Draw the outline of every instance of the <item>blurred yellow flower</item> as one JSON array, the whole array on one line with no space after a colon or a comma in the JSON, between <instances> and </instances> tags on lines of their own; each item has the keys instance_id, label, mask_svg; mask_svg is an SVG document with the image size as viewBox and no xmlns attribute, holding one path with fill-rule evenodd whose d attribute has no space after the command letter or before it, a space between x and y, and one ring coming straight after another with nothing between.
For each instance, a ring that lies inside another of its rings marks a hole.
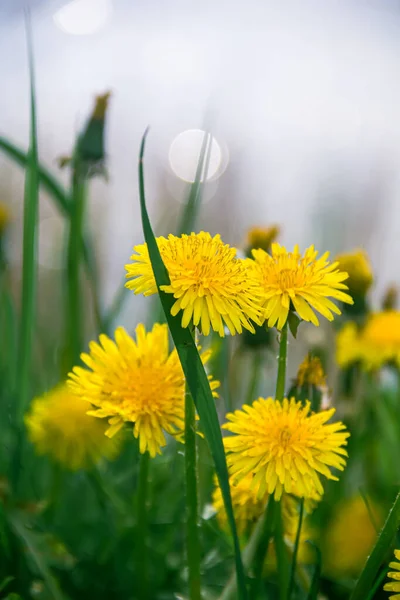
<instances>
[{"instance_id":1,"label":"blurred yellow flower","mask_svg":"<svg viewBox=\"0 0 400 600\"><path fill-rule=\"evenodd\" d=\"M350 253L344 253L337 256L336 258L340 270L348 273L349 277L347 281L347 285L349 289L349 293L353 296L358 295L364 295L373 283L373 275L371 265L367 254L362 250L357 249Z\"/></svg>"},{"instance_id":2,"label":"blurred yellow flower","mask_svg":"<svg viewBox=\"0 0 400 600\"><path fill-rule=\"evenodd\" d=\"M104 436L108 423L93 418L87 414L88 405L85 401L71 393L67 385L61 384L42 396L34 399L31 405L29 413L25 416L25 422L28 432L28 437L34 445L37 453L43 455L47 454L64 467L71 470L88 469L102 458L112 459L119 453L121 438L111 440Z\"/></svg>"},{"instance_id":3,"label":"blurred yellow flower","mask_svg":"<svg viewBox=\"0 0 400 600\"><path fill-rule=\"evenodd\" d=\"M262 292L254 275L247 267L246 261L236 258L236 250L223 243L219 235L212 237L209 233L201 232L197 234L177 236L172 235L156 238L160 253L169 275L170 284L160 287L164 292L172 294L176 300L171 310L172 316L182 312L182 327L187 327L191 324L201 327L202 334L208 335L211 328L224 337L224 323L232 334L241 333L244 328L254 333L254 327L250 320L261 326L263 319L260 303ZM147 296L156 293L157 289L149 256L147 245L143 244L134 247L136 253L131 256L133 263L126 265L127 275L132 281L127 282L126 286L137 294L142 293Z\"/></svg>"},{"instance_id":4,"label":"blurred yellow flower","mask_svg":"<svg viewBox=\"0 0 400 600\"><path fill-rule=\"evenodd\" d=\"M229 480L231 492L232 503L234 511L236 524L240 534L244 533L250 525L255 523L264 512L269 496L267 492L261 497L257 496L257 491L252 484L253 482L253 477L250 473L235 483L235 478L231 475ZM215 485L212 497L212 503L217 516L218 523L222 529L229 531L229 527L224 504L220 487L215 477ZM291 496L284 494L282 507L284 520L288 525L287 530L293 530L292 521L289 526L289 521L295 519L297 529L298 521L297 500ZM305 503L305 510L307 514L311 513L321 496L315 495L314 499L307 499Z\"/></svg>"},{"instance_id":5,"label":"blurred yellow flower","mask_svg":"<svg viewBox=\"0 0 400 600\"><path fill-rule=\"evenodd\" d=\"M0 203L0 234L4 231L8 224L10 220L10 212L8 208L4 203Z\"/></svg>"},{"instance_id":6,"label":"blurred yellow flower","mask_svg":"<svg viewBox=\"0 0 400 600\"><path fill-rule=\"evenodd\" d=\"M139 448L141 453L148 451L152 457L161 452L161 447L167 445L164 432L181 437L184 427L184 404L185 382L184 376L176 349L169 353L168 328L166 324L155 324L151 332L146 332L144 325L140 323L136 329L136 341L121 327L115 331L115 342L105 335L99 337L100 344L91 341L89 354L80 355L88 369L76 366L69 376L69 384L72 392L94 406L88 413L94 417L108 418L109 427L106 431L107 436L112 437L122 428L125 422L132 423L134 436L139 439ZM209 376L213 397L217 397L215 390L220 384ZM202 359L205 364L210 355L209 350L202 355Z\"/></svg>"},{"instance_id":7,"label":"blurred yellow flower","mask_svg":"<svg viewBox=\"0 0 400 600\"><path fill-rule=\"evenodd\" d=\"M319 322L314 309L329 320L333 320L333 313L341 315L341 310L328 298L331 297L342 302L353 304L353 299L343 291L349 288L342 282L348 278L347 273L340 271L336 262L330 264L328 260L329 251L317 259L318 252L311 245L305 252L303 257L299 251L299 246L295 246L293 252L289 252L277 243L273 243L271 255L260 249L251 251L255 261L248 259L249 265L253 264L253 269L266 296L265 308L269 327L276 326L279 330L285 325L290 309L296 310L300 318L317 326Z\"/></svg>"},{"instance_id":8,"label":"blurred yellow flower","mask_svg":"<svg viewBox=\"0 0 400 600\"><path fill-rule=\"evenodd\" d=\"M300 365L297 373L296 382L297 386L312 385L319 387L326 387L326 379L325 375L320 359L317 357L313 357L308 354Z\"/></svg>"},{"instance_id":9,"label":"blurred yellow flower","mask_svg":"<svg viewBox=\"0 0 400 600\"><path fill-rule=\"evenodd\" d=\"M389 596L389 600L400 600L400 562L392 561L388 564L391 569L395 569L395 571L388 572L388 577L394 580L385 584L383 590L391 592L396 592L396 594ZM400 550L394 550L394 554L396 559L400 561Z\"/></svg>"},{"instance_id":10,"label":"blurred yellow flower","mask_svg":"<svg viewBox=\"0 0 400 600\"><path fill-rule=\"evenodd\" d=\"M252 485L260 499L267 493L273 494L278 501L283 492L294 493L300 497L311 498L317 493L323 495L319 473L332 480L339 479L331 473L330 466L343 471L347 455L345 448L349 434L342 423L325 424L334 415L335 409L310 414L310 404L307 400L305 407L293 398L289 401L286 397L282 402L269 398L260 398L251 405L244 405L241 409L227 415L229 422L221 426L237 435L224 438L228 465L235 481L239 481L249 473L253 474Z\"/></svg>"},{"instance_id":11,"label":"blurred yellow flower","mask_svg":"<svg viewBox=\"0 0 400 600\"><path fill-rule=\"evenodd\" d=\"M358 577L378 536L375 526L379 530L383 523L384 516L380 507L373 502L369 502L370 514L361 496L356 496L341 503L337 506L333 518L326 531L324 542L324 564L326 572L335 577L339 576ZM373 519L371 522L371 514Z\"/></svg>"},{"instance_id":12,"label":"blurred yellow flower","mask_svg":"<svg viewBox=\"0 0 400 600\"><path fill-rule=\"evenodd\" d=\"M272 244L278 236L280 232L280 228L275 225L268 227L254 227L248 230L247 237L247 247L251 249L258 249L260 248L268 252Z\"/></svg>"},{"instance_id":13,"label":"blurred yellow flower","mask_svg":"<svg viewBox=\"0 0 400 600\"><path fill-rule=\"evenodd\" d=\"M336 339L336 358L339 365L344 368L356 362L360 362L365 369L377 369L390 361L394 361L400 366L400 312L396 311L385 311L371 314L363 328L358 328L356 324L352 322L347 323L339 332Z\"/></svg>"}]
</instances>

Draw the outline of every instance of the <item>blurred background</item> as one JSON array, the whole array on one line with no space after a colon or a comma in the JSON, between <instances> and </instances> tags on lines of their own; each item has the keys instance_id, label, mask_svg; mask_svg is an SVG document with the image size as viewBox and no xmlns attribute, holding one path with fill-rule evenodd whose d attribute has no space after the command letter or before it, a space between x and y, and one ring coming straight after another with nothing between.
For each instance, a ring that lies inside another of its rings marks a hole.
<instances>
[{"instance_id":1,"label":"blurred background","mask_svg":"<svg viewBox=\"0 0 400 600\"><path fill-rule=\"evenodd\" d=\"M166 0L146 2L127 0L31 0L36 69L40 160L67 183L68 173L58 170L57 158L70 152L98 93L113 92L107 117L106 151L109 180L98 178L90 183L90 226L95 233L104 302L110 302L120 282L133 245L142 241L137 184L137 156L141 135L148 124L151 128L146 159L147 195L152 218L159 234L172 230L186 193L185 179L193 178L202 137L193 131L207 127L214 136L208 184L197 227L221 233L225 241L240 247L249 226L278 223L282 226L281 243L307 245L336 252L362 247L368 251L375 273L374 297L379 298L388 284L398 279L400 212L399 196L400 130L400 4L394 0L300 0L229 2ZM4 87L0 99L0 133L26 149L29 134L28 77L22 0L0 0L0 77ZM17 268L21 261L23 171L0 153L0 199L11 206L13 220L9 237L10 259ZM64 220L44 195L40 206L40 278L49 283L61 265ZM127 303L121 321L141 318L140 307L146 306L138 300Z\"/></svg>"}]
</instances>

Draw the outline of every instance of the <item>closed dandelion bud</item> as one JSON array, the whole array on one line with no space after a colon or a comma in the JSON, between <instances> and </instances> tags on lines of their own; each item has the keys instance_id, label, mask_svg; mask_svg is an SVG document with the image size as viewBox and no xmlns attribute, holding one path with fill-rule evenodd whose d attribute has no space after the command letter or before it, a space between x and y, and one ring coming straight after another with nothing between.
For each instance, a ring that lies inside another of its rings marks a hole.
<instances>
[{"instance_id":1,"label":"closed dandelion bud","mask_svg":"<svg viewBox=\"0 0 400 600\"><path fill-rule=\"evenodd\" d=\"M340 270L347 272L349 276L346 282L349 289L349 293L353 298L355 305L343 306L344 311L352 315L362 315L366 313L368 309L366 299L366 295L373 282L373 275L372 270L368 256L363 250L356 250L351 253L340 254L336 257Z\"/></svg>"},{"instance_id":2,"label":"closed dandelion bud","mask_svg":"<svg viewBox=\"0 0 400 600\"><path fill-rule=\"evenodd\" d=\"M392 285L387 290L384 296L382 304L382 308L384 311L388 311L395 310L397 306L398 300L398 290L396 286Z\"/></svg>"},{"instance_id":3,"label":"closed dandelion bud","mask_svg":"<svg viewBox=\"0 0 400 600\"><path fill-rule=\"evenodd\" d=\"M251 259L251 251L254 249L262 249L267 252L270 252L272 243L276 240L280 232L280 228L276 225L268 227L254 227L248 230L246 244L246 255Z\"/></svg>"},{"instance_id":4,"label":"closed dandelion bud","mask_svg":"<svg viewBox=\"0 0 400 600\"><path fill-rule=\"evenodd\" d=\"M299 367L297 375L289 392L289 397L294 397L301 402L310 401L312 411L317 412L320 410L322 398L327 389L326 379L320 358L311 356L309 353Z\"/></svg>"}]
</instances>

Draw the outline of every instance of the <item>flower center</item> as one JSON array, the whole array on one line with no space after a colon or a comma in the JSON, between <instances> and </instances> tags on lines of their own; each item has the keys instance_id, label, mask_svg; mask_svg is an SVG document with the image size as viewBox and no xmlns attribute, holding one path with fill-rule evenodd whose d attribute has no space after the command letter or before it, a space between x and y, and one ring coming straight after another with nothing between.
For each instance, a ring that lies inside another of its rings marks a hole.
<instances>
[{"instance_id":1,"label":"flower center","mask_svg":"<svg viewBox=\"0 0 400 600\"><path fill-rule=\"evenodd\" d=\"M292 436L292 432L289 427L284 427L279 433L279 441L280 445L286 448L291 440Z\"/></svg>"}]
</instances>

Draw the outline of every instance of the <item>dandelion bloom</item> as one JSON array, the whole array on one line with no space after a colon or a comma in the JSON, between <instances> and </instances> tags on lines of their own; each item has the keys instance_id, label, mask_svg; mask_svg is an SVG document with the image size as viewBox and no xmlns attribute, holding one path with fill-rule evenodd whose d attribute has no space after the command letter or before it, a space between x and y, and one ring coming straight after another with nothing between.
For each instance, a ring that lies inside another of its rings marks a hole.
<instances>
[{"instance_id":1,"label":"dandelion bloom","mask_svg":"<svg viewBox=\"0 0 400 600\"><path fill-rule=\"evenodd\" d=\"M384 514L381 507L370 500L368 510L362 497L358 495L342 502L337 506L332 519L325 531L323 543L324 549L324 567L326 572L335 577L358 577L377 539L377 531L384 523Z\"/></svg>"},{"instance_id":2,"label":"dandelion bloom","mask_svg":"<svg viewBox=\"0 0 400 600\"><path fill-rule=\"evenodd\" d=\"M253 475L250 473L237 482L232 475L229 479L232 503L237 527L240 534L248 531L264 512L269 498L268 491L260 498L253 486ZM298 524L298 513L297 508L298 502L291 496L283 494L283 513L285 530L293 531L293 521L296 521L296 528ZM220 487L215 477L215 486L212 497L212 501L213 507L216 512L218 522L222 530L229 531L229 527L224 504ZM320 496L316 495L313 499L306 500L305 507L306 513L311 513L315 506L316 502L320 500Z\"/></svg>"},{"instance_id":3,"label":"dandelion bloom","mask_svg":"<svg viewBox=\"0 0 400 600\"><path fill-rule=\"evenodd\" d=\"M252 250L253 259L248 259L249 264L253 264L253 269L265 294L265 309L269 327L277 326L281 330L288 318L289 310L293 309L297 312L300 318L317 326L319 322L314 310L318 312L329 320L333 320L333 313L341 314L340 310L329 298L333 298L342 302L352 304L354 300L344 291L349 288L342 282L348 278L347 273L340 271L337 262L329 263L328 259L329 251L317 259L318 252L311 245L302 256L299 251L299 246L295 246L293 252L289 252L277 243L272 243L271 255L261 249Z\"/></svg>"},{"instance_id":4,"label":"dandelion bloom","mask_svg":"<svg viewBox=\"0 0 400 600\"><path fill-rule=\"evenodd\" d=\"M360 295L365 295L372 284L373 280L373 275L371 265L367 254L362 250L356 250L350 253L344 253L335 257L341 271L347 272L349 277L347 283L351 296Z\"/></svg>"},{"instance_id":5,"label":"dandelion bloom","mask_svg":"<svg viewBox=\"0 0 400 600\"><path fill-rule=\"evenodd\" d=\"M279 500L284 492L295 493L301 497L309 498L324 492L319 475L323 475L329 479L338 480L331 472L330 466L343 471L346 463L347 452L344 447L350 434L345 431L345 427L341 422L326 424L334 414L335 408L314 414L310 412L310 404L307 400L305 406L293 398L289 400L285 398L282 402L269 398L259 398L251 406L245 405L239 410L227 415L228 422L222 427L235 434L224 439L228 465L235 480L239 481L249 473L253 474L252 485L260 498L267 492Z\"/></svg>"},{"instance_id":6,"label":"dandelion bloom","mask_svg":"<svg viewBox=\"0 0 400 600\"><path fill-rule=\"evenodd\" d=\"M396 570L388 572L388 577L394 580L385 584L383 590L391 592L396 592L396 594L389 596L389 600L400 600L400 562L391 561L389 564L389 567ZM396 559L400 561L400 550L394 550L394 554Z\"/></svg>"},{"instance_id":7,"label":"dandelion bloom","mask_svg":"<svg viewBox=\"0 0 400 600\"><path fill-rule=\"evenodd\" d=\"M275 240L278 236L280 232L280 228L275 225L268 227L256 227L250 228L247 234L247 247L251 249L256 249L261 248L265 250L265 251L269 251L271 245Z\"/></svg>"},{"instance_id":8,"label":"dandelion bloom","mask_svg":"<svg viewBox=\"0 0 400 600\"><path fill-rule=\"evenodd\" d=\"M308 354L299 367L296 379L296 384L299 386L309 385L313 385L317 387L326 387L326 379L324 371L320 359L317 357L313 357Z\"/></svg>"},{"instance_id":9,"label":"dandelion bloom","mask_svg":"<svg viewBox=\"0 0 400 600\"><path fill-rule=\"evenodd\" d=\"M176 349L169 353L168 328L166 324L155 324L151 332L146 332L144 325L140 324L136 329L136 341L121 327L115 331L115 342L105 335L100 335L99 344L91 341L89 354L82 354L81 358L88 368L75 367L69 377L69 385L73 392L95 407L87 413L100 418L108 418L109 427L106 431L107 436L112 437L122 428L125 422L134 424L133 431L134 436L139 439L139 448L141 453L148 451L152 457L161 452L161 447L166 445L165 433L181 436L184 428L184 407L185 379ZM212 391L219 387L219 382L213 381L209 376ZM209 352L202 357L206 363Z\"/></svg>"},{"instance_id":10,"label":"dandelion bloom","mask_svg":"<svg viewBox=\"0 0 400 600\"><path fill-rule=\"evenodd\" d=\"M117 454L120 447L120 439L111 440L104 436L108 424L87 415L87 403L72 393L66 384L61 384L42 396L33 400L29 413L24 417L29 437L39 455L48 455L67 469L76 470L90 468L102 458L113 459Z\"/></svg>"},{"instance_id":11,"label":"dandelion bloom","mask_svg":"<svg viewBox=\"0 0 400 600\"><path fill-rule=\"evenodd\" d=\"M393 361L400 366L400 311L384 311L371 314L363 328L359 328L355 323L351 322L347 323L338 334L336 340L336 358L339 366L346 367L359 361L365 369L370 370L377 369L389 362Z\"/></svg>"},{"instance_id":12,"label":"dandelion bloom","mask_svg":"<svg viewBox=\"0 0 400 600\"><path fill-rule=\"evenodd\" d=\"M173 317L182 311L182 327L187 327L191 324L201 327L202 334L208 335L211 328L224 337L224 323L232 334L241 333L244 328L254 333L253 322L261 326L263 320L260 302L262 292L254 275L248 268L247 262L236 257L236 249L223 243L219 235L212 237L209 233L201 232L196 234L162 237L157 238L158 247L170 279L170 284L161 286L161 290L172 295L176 300L171 309ZM131 256L133 263L126 265L128 281L125 286L137 294L142 293L147 296L158 292L148 252L147 243L133 247L136 253Z\"/></svg>"}]
</instances>

